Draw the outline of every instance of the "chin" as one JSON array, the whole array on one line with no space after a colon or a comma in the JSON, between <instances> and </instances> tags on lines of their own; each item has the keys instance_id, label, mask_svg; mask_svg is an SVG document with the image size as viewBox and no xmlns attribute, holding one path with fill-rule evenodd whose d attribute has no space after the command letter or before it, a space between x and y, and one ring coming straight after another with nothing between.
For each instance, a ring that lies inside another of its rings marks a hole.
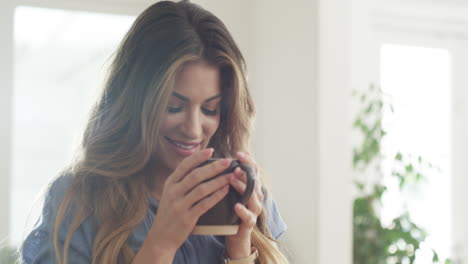
<instances>
[{"instance_id":1,"label":"chin","mask_svg":"<svg viewBox=\"0 0 468 264\"><path fill-rule=\"evenodd\" d=\"M180 159L181 158L177 159L173 159L171 160L169 168L172 170L175 170L180 164L183 160L184 159Z\"/></svg>"}]
</instances>

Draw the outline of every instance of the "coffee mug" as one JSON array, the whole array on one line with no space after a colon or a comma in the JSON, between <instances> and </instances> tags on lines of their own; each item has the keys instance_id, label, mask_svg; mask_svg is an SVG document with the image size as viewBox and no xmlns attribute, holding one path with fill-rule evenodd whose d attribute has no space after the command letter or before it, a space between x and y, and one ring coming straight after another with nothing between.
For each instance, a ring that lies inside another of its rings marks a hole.
<instances>
[{"instance_id":1,"label":"coffee mug","mask_svg":"<svg viewBox=\"0 0 468 264\"><path fill-rule=\"evenodd\" d=\"M239 194L231 185L229 188L228 194L219 202L200 217L192 233L195 235L232 235L237 234L239 228L240 220L234 210L234 205L238 202L244 205L246 205L254 190L255 180L256 176L254 170L248 165L240 163L238 160L232 160L230 166L223 172L205 181L212 180L224 174L231 173L239 166L245 173L247 177L246 189L243 195ZM210 159L200 165L199 167L201 167L218 159Z\"/></svg>"}]
</instances>

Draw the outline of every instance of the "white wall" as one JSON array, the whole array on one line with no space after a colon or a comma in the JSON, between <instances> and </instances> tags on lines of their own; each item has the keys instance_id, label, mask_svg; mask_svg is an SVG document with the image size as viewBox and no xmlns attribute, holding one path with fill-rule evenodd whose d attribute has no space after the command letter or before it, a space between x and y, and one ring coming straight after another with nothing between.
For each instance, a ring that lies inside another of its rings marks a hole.
<instances>
[{"instance_id":1,"label":"white wall","mask_svg":"<svg viewBox=\"0 0 468 264\"><path fill-rule=\"evenodd\" d=\"M1 2L0 7L0 92L0 178L0 240L7 236L9 227L9 216L4 212L9 212L10 208L10 181L9 177L11 169L11 143L12 103L12 88L13 72L12 68L13 54L13 16L12 11L13 7L11 4Z\"/></svg>"},{"instance_id":2,"label":"white wall","mask_svg":"<svg viewBox=\"0 0 468 264\"><path fill-rule=\"evenodd\" d=\"M467 39L458 41L456 45L454 45L453 50L455 56L452 57L455 71L454 75L453 86L459 88L453 90L452 98L453 102L452 137L452 172L453 176L452 187L452 220L453 252L455 259L460 261L456 263L468 263L468 209L467 211L468 197L467 191L468 185L468 178L466 173L468 169L467 157L468 153L468 106L467 102L468 98L468 77L466 73L468 58L468 37ZM468 32L468 22L467 24L467 34Z\"/></svg>"},{"instance_id":3,"label":"white wall","mask_svg":"<svg viewBox=\"0 0 468 264\"><path fill-rule=\"evenodd\" d=\"M351 94L350 85L351 80L350 71L353 64L351 53L351 29L352 17L351 0L319 0L319 34L318 41L319 45L318 84L318 141L319 201L318 214L319 218L318 233L318 263L352 263L352 199L351 194L352 182L350 132L351 124L349 103Z\"/></svg>"},{"instance_id":4,"label":"white wall","mask_svg":"<svg viewBox=\"0 0 468 264\"><path fill-rule=\"evenodd\" d=\"M252 0L225 0L221 1L211 0L192 0L192 2L199 4L203 7L219 17L225 24L229 30L237 44L240 48L249 66L254 43L252 40L254 33L251 29L252 28L254 13L256 11L252 6Z\"/></svg>"},{"instance_id":5,"label":"white wall","mask_svg":"<svg viewBox=\"0 0 468 264\"><path fill-rule=\"evenodd\" d=\"M254 144L257 157L271 176L273 192L289 227L285 240L292 256L292 263L351 263L351 188L350 152L348 135L350 124L348 117L350 54L350 0L324 0L322 1L256 1L253 24L254 32L254 50L250 65L250 79L258 109Z\"/></svg>"},{"instance_id":6,"label":"white wall","mask_svg":"<svg viewBox=\"0 0 468 264\"><path fill-rule=\"evenodd\" d=\"M271 178L273 193L288 227L283 241L287 244L293 263L314 263L317 258L318 191L317 146L317 1L256 1L253 27L255 32L254 43L254 54L250 59L250 81L258 112L254 137L254 147L258 158Z\"/></svg>"}]
</instances>

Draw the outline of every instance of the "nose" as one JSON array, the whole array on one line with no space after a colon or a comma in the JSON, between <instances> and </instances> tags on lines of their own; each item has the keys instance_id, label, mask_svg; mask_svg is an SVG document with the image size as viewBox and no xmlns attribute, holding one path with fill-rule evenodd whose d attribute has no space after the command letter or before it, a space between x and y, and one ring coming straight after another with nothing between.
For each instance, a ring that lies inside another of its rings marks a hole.
<instances>
[{"instance_id":1,"label":"nose","mask_svg":"<svg viewBox=\"0 0 468 264\"><path fill-rule=\"evenodd\" d=\"M202 121L202 117L200 112L195 110L191 110L193 111L187 111L186 117L182 125L182 132L187 139L190 140L196 140L201 139L203 130Z\"/></svg>"}]
</instances>

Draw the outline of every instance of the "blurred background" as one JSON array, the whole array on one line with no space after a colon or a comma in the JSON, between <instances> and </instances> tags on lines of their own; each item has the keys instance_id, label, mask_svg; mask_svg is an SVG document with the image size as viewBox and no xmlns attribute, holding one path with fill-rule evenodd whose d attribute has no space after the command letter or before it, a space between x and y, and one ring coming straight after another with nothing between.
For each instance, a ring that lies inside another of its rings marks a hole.
<instances>
[{"instance_id":1,"label":"blurred background","mask_svg":"<svg viewBox=\"0 0 468 264\"><path fill-rule=\"evenodd\" d=\"M249 82L258 109L253 142L255 156L268 173L268 181L288 229L281 241L292 263L344 264L409 263L468 263L468 174L468 72L468 0L201 0L193 1L211 11L225 22L246 57ZM40 193L46 186L72 159L90 108L102 86L110 58L137 15L154 1L138 0L0 0L0 249L0 263L7 263L9 256L19 245L40 212Z\"/></svg>"}]
</instances>

